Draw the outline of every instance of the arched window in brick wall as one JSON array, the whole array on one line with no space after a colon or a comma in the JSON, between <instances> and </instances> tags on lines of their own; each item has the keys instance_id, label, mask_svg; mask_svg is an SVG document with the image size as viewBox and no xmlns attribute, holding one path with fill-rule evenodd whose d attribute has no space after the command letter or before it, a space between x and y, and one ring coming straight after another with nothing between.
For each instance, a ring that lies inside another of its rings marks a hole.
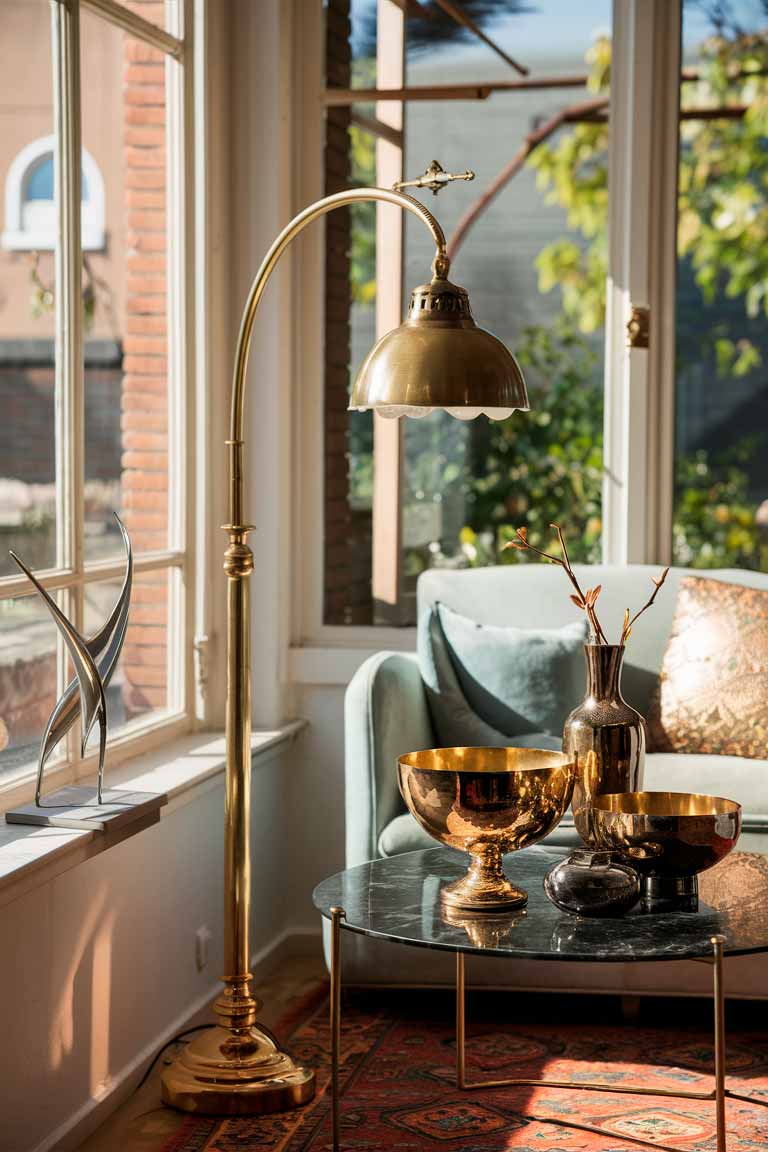
<instances>
[{"instance_id":1,"label":"arched window in brick wall","mask_svg":"<svg viewBox=\"0 0 768 1152\"><path fill-rule=\"evenodd\" d=\"M55 249L58 218L54 190L54 136L50 135L34 140L19 151L9 167L5 184L5 224L0 242L5 249L18 251L51 250ZM87 251L99 251L105 248L105 225L104 182L98 165L91 154L82 150L82 205L81 214L82 248Z\"/></svg>"}]
</instances>

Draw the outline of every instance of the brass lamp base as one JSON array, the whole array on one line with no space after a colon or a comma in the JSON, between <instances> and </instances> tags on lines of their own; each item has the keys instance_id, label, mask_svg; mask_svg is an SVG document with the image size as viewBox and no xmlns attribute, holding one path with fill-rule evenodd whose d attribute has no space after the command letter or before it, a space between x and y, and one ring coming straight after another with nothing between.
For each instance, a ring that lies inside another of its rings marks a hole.
<instances>
[{"instance_id":1,"label":"brass lamp base","mask_svg":"<svg viewBox=\"0 0 768 1152\"><path fill-rule=\"evenodd\" d=\"M288 1055L280 1051L272 1037L258 1026L253 1025L242 1033L234 1045L232 1030L217 1026L197 1036L161 1075L161 1095L164 1103L180 1110L201 1115L228 1116L251 1116L287 1110L308 1103L315 1094L315 1074L313 1070L296 1065Z\"/></svg>"}]
</instances>

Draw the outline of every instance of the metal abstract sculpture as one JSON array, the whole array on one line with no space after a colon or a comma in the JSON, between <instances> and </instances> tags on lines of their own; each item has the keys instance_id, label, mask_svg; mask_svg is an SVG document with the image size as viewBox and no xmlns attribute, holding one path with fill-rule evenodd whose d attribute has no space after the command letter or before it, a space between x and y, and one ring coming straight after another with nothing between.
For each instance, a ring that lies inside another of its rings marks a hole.
<instances>
[{"instance_id":1,"label":"metal abstract sculpture","mask_svg":"<svg viewBox=\"0 0 768 1152\"><path fill-rule=\"evenodd\" d=\"M107 732L107 712L105 692L119 659L127 628L133 573L133 555L129 536L120 518L115 514L122 536L126 557L126 570L120 594L106 622L90 639L84 638L65 616L49 593L15 553L10 551L12 559L31 581L48 609L67 646L76 674L55 706L47 722L40 748L34 804L40 808L45 765L56 747L77 720L81 716L81 749L84 756L89 737L97 721L99 725L99 755L96 798L98 806L103 803L103 777Z\"/></svg>"}]
</instances>

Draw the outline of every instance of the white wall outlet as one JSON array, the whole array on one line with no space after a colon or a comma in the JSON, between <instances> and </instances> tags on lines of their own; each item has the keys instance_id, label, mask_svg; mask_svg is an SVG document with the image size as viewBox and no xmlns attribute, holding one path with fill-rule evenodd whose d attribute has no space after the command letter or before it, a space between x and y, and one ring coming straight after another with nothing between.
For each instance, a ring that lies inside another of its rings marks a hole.
<instances>
[{"instance_id":1,"label":"white wall outlet","mask_svg":"<svg viewBox=\"0 0 768 1152\"><path fill-rule=\"evenodd\" d=\"M197 970L202 972L208 964L209 952L209 944L212 937L210 929L206 926L202 926L195 932L195 955Z\"/></svg>"}]
</instances>

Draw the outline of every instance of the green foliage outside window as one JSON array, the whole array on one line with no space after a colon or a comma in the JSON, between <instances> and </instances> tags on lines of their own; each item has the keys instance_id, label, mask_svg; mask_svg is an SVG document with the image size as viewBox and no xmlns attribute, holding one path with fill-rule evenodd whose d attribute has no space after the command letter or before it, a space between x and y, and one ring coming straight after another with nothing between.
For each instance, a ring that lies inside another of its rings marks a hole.
<instances>
[{"instance_id":1,"label":"green foliage outside window","mask_svg":"<svg viewBox=\"0 0 768 1152\"><path fill-rule=\"evenodd\" d=\"M678 564L699 568L722 567L739 567L768 571L768 519L762 509L749 497L747 475L743 466L752 449L751 443L745 440L731 454L724 454L714 465L705 452L699 452L679 460L676 479L678 495L673 526L673 550Z\"/></svg>"},{"instance_id":2,"label":"green foliage outside window","mask_svg":"<svg viewBox=\"0 0 768 1152\"><path fill-rule=\"evenodd\" d=\"M597 358L593 344L575 330L568 320L562 319L551 327L537 326L525 329L515 349L529 383L530 413L518 414L506 421L489 425L484 472L471 478L472 517L461 542L463 552L476 564L472 552L481 537L480 555L492 557L498 552L498 561L527 561L531 553L499 552L516 525L527 524L530 543L542 547L551 545L550 521L569 524L574 560L596 563L600 561L602 461L602 390L593 383ZM493 533L493 548L486 534Z\"/></svg>"},{"instance_id":3,"label":"green foliage outside window","mask_svg":"<svg viewBox=\"0 0 768 1152\"><path fill-rule=\"evenodd\" d=\"M463 475L445 477L463 490L469 511L466 525L455 541L447 540L405 560L412 572L429 562L475 564L506 562L511 556L499 550L516 525L526 523L532 544L551 543L547 525L554 520L566 527L574 561L597 562L601 557L602 389L596 382L596 334L604 323L607 258L607 122L573 124L534 150L526 163L535 170L544 201L565 208L570 234L546 245L536 260L541 292L560 291L562 314L555 323L526 329L514 348L530 382L531 413L473 431ZM718 32L699 47L698 81L683 85L684 108L742 105L748 109L742 117L683 120L680 153L678 268L700 295L703 320L694 331L680 331L677 348L678 374L689 365L711 364L723 385L760 367L768 306L768 147L768 37ZM759 436L723 449L676 456L673 548L676 562L694 567L768 568L768 501L761 506L751 493L746 463L764 448ZM611 41L599 38L588 54L591 94L608 98ZM353 247L357 300L365 300L374 266L373 254L358 237ZM716 303L711 325L704 313ZM515 562L525 562L529 554L514 553ZM419 468L429 470L430 462L422 456Z\"/></svg>"},{"instance_id":4,"label":"green foliage outside window","mask_svg":"<svg viewBox=\"0 0 768 1152\"><path fill-rule=\"evenodd\" d=\"M726 387L728 378L743 376L762 363L760 347L750 336L750 320L768 316L768 148L768 40L765 36L711 36L700 48L697 81L682 88L685 108L744 104L747 110L741 118L687 119L682 122L679 180L678 260L682 276L689 268L705 308L723 296L741 303L726 316L719 308L716 323L677 341L678 374L688 364L711 363ZM583 238L581 245L568 237L545 246L537 260L541 292L560 286L564 318L582 333L593 333L603 324L607 259L607 125L578 124L549 145L540 146L529 158L546 201L566 208L569 227ZM673 550L676 562L694 567L768 568L768 539L764 512L749 492L746 462L762 446L756 437L719 451L676 456ZM570 510L554 501L547 518L568 524L574 540L574 559L592 561L598 549L588 526L595 509L575 501ZM583 413L583 397L566 387L550 427L562 445L568 441L572 412ZM590 54L590 90L596 94L606 90L610 80L610 41L599 39ZM599 425L594 424L595 448L601 439ZM551 391L558 391L557 366Z\"/></svg>"}]
</instances>

